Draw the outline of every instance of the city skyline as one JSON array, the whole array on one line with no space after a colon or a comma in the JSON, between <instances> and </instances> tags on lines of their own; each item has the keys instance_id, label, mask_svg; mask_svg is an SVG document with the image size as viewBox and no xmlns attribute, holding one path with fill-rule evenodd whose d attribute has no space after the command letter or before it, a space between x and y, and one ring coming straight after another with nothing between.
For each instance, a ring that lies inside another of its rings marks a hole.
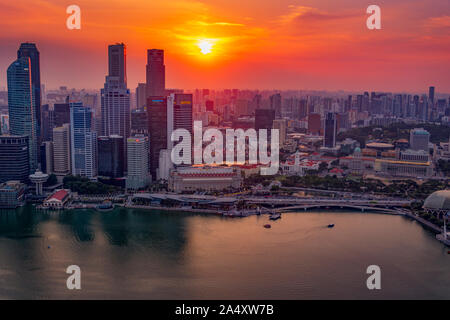
<instances>
[{"instance_id":1,"label":"city skyline","mask_svg":"<svg viewBox=\"0 0 450 320\"><path fill-rule=\"evenodd\" d=\"M218 0L207 3L182 1L169 4L139 2L131 4L123 2L93 4L83 0L78 4L82 11L82 30L68 30L65 26L65 5L59 1L28 4L24 1L5 6L0 14L0 26L9 31L0 37L3 49L0 55L0 73L4 72L21 42L27 41L36 43L41 54L41 81L48 89L64 85L69 87L93 89L101 88L107 68L105 61L107 45L123 41L127 46L128 70L128 88L134 88L145 80L146 49L163 48L165 55L167 88L213 88L330 90L363 90L405 92L420 92L431 84L441 93L450 92L450 83L445 71L449 69L448 54L449 45L448 34L450 15L448 7L441 1L433 1L423 4L418 1L399 1L389 4L381 4L382 30L368 30L364 24L367 17L365 5L351 0L337 4L330 4L323 1L306 1L299 4L284 0L276 4L264 1L256 5L251 2L243 4L233 1L223 4ZM20 15L31 15L18 26L9 17ZM1 78L0 87L6 87L6 80Z\"/></svg>"}]
</instances>

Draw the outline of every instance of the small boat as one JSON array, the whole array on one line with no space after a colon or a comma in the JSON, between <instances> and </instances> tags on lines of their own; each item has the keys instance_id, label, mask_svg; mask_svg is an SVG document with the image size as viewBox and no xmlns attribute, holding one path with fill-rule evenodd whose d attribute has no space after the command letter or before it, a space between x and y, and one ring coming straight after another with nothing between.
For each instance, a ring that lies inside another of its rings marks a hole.
<instances>
[{"instance_id":1,"label":"small boat","mask_svg":"<svg viewBox=\"0 0 450 320\"><path fill-rule=\"evenodd\" d=\"M269 219L274 221L279 219L281 218L281 214L277 213L278 214L272 214L269 218Z\"/></svg>"},{"instance_id":2,"label":"small boat","mask_svg":"<svg viewBox=\"0 0 450 320\"><path fill-rule=\"evenodd\" d=\"M330 224L326 227L328 228L332 228L336 225L334 224Z\"/></svg>"},{"instance_id":3,"label":"small boat","mask_svg":"<svg viewBox=\"0 0 450 320\"><path fill-rule=\"evenodd\" d=\"M264 228L271 228L271 225L270 224L266 224L265 223Z\"/></svg>"}]
</instances>

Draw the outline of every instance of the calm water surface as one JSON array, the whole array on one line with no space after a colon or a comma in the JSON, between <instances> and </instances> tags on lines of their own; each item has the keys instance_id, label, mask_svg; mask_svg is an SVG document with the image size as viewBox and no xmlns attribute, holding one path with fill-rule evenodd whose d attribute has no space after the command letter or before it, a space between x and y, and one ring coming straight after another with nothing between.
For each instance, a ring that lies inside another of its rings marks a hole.
<instances>
[{"instance_id":1,"label":"calm water surface","mask_svg":"<svg viewBox=\"0 0 450 320\"><path fill-rule=\"evenodd\" d=\"M7 299L212 299L417 299L450 299L450 257L448 249L434 239L434 234L425 230L417 223L402 217L344 211L340 212L306 212L285 214L268 229L262 227L269 221L267 216L234 219L203 215L120 209L102 213L86 210L51 213L35 212L32 207L25 207L15 211L0 211L0 299ZM366 286L366 267L373 264L380 265L382 273L382 291L369 291ZM66 290L66 267L73 264L79 265L82 272L82 290ZM325 228L330 223L336 223L335 229Z\"/></svg>"}]
</instances>

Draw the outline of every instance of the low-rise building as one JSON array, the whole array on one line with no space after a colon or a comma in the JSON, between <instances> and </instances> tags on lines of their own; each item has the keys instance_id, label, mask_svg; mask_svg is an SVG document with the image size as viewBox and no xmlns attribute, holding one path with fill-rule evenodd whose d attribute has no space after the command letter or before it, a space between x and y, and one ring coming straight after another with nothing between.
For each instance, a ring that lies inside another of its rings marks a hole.
<instances>
[{"instance_id":1,"label":"low-rise building","mask_svg":"<svg viewBox=\"0 0 450 320\"><path fill-rule=\"evenodd\" d=\"M375 162L375 170L377 174L388 176L411 177L428 177L432 176L433 172L433 168L431 162L404 161L400 160L376 159Z\"/></svg>"},{"instance_id":2,"label":"low-rise building","mask_svg":"<svg viewBox=\"0 0 450 320\"><path fill-rule=\"evenodd\" d=\"M220 191L230 189L239 189L242 184L242 179L241 172L238 168L234 167L196 166L194 167L179 167L171 171L168 184L169 190L179 193L189 191Z\"/></svg>"},{"instance_id":3,"label":"low-rise building","mask_svg":"<svg viewBox=\"0 0 450 320\"><path fill-rule=\"evenodd\" d=\"M43 205L45 207L55 209L62 209L70 198L70 190L66 189L61 189L56 191L51 195L44 200Z\"/></svg>"},{"instance_id":4,"label":"low-rise building","mask_svg":"<svg viewBox=\"0 0 450 320\"><path fill-rule=\"evenodd\" d=\"M0 184L0 208L13 209L24 205L25 201L25 196L26 186L19 181L7 181L7 182Z\"/></svg>"}]
</instances>

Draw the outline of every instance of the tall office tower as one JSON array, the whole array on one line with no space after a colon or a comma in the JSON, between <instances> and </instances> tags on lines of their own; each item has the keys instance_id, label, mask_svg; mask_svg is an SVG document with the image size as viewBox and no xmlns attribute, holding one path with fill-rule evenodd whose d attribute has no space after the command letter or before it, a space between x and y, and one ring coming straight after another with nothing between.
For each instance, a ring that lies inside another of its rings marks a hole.
<instances>
[{"instance_id":1,"label":"tall office tower","mask_svg":"<svg viewBox=\"0 0 450 320\"><path fill-rule=\"evenodd\" d=\"M38 164L38 157L37 153L38 145L35 105L33 96L32 77L30 67L30 58L26 57L19 58L8 67L7 72L8 94L9 117L10 131L11 135L24 135L29 136L29 148L30 174L36 171Z\"/></svg>"},{"instance_id":2,"label":"tall office tower","mask_svg":"<svg viewBox=\"0 0 450 320\"><path fill-rule=\"evenodd\" d=\"M138 85L136 88L136 109L141 109L146 107L147 97L147 87L146 83L138 83Z\"/></svg>"},{"instance_id":3,"label":"tall office tower","mask_svg":"<svg viewBox=\"0 0 450 320\"><path fill-rule=\"evenodd\" d=\"M48 104L45 104L41 106L41 120L42 118L41 129L42 141L51 141L52 139L52 132L54 125L54 111L50 109Z\"/></svg>"},{"instance_id":4,"label":"tall office tower","mask_svg":"<svg viewBox=\"0 0 450 320\"><path fill-rule=\"evenodd\" d=\"M154 49L149 49L147 52L146 80L147 92L147 98L154 96L165 96L165 75L164 54L164 50Z\"/></svg>"},{"instance_id":5,"label":"tall office tower","mask_svg":"<svg viewBox=\"0 0 450 320\"><path fill-rule=\"evenodd\" d=\"M280 147L285 144L287 129L287 124L285 119L278 119L273 121L273 129L278 129L279 131L279 143Z\"/></svg>"},{"instance_id":6,"label":"tall office tower","mask_svg":"<svg viewBox=\"0 0 450 320\"><path fill-rule=\"evenodd\" d=\"M113 178L118 178L124 176L124 141L123 137L117 135L113 135L108 137L104 136L98 137L98 175Z\"/></svg>"},{"instance_id":7,"label":"tall office tower","mask_svg":"<svg viewBox=\"0 0 450 320\"><path fill-rule=\"evenodd\" d=\"M276 118L280 118L281 116L281 106L282 108L281 101L281 95L282 94L278 93L271 96L270 97L270 109L275 111L275 116Z\"/></svg>"},{"instance_id":8,"label":"tall office tower","mask_svg":"<svg viewBox=\"0 0 450 320\"><path fill-rule=\"evenodd\" d=\"M22 43L17 53L18 60L23 57L30 59L31 79L32 94L33 98L34 106L33 110L35 114L36 124L36 129L37 141L40 142L41 136L41 92L40 69L40 64L39 51L34 43Z\"/></svg>"},{"instance_id":9,"label":"tall office tower","mask_svg":"<svg viewBox=\"0 0 450 320\"><path fill-rule=\"evenodd\" d=\"M66 124L70 123L70 107L69 103L63 103L59 104L55 103L54 106L53 114L54 120L54 127L60 127Z\"/></svg>"},{"instance_id":10,"label":"tall office tower","mask_svg":"<svg viewBox=\"0 0 450 320\"><path fill-rule=\"evenodd\" d=\"M29 165L30 167L29 155L29 136L23 135L19 136L7 135L0 135L0 183L12 180L18 180L22 182L27 182L30 172Z\"/></svg>"},{"instance_id":11,"label":"tall office tower","mask_svg":"<svg viewBox=\"0 0 450 320\"><path fill-rule=\"evenodd\" d=\"M167 149L171 150L176 143L171 141L171 135L174 130L181 129L186 129L190 134L193 138L193 107L192 109L193 99L192 94L171 94L167 99ZM182 143L186 145L187 141L183 141Z\"/></svg>"},{"instance_id":12,"label":"tall office tower","mask_svg":"<svg viewBox=\"0 0 450 320\"><path fill-rule=\"evenodd\" d=\"M432 105L434 105L435 99L435 88L434 86L430 86L429 89L429 99Z\"/></svg>"},{"instance_id":13,"label":"tall office tower","mask_svg":"<svg viewBox=\"0 0 450 320\"><path fill-rule=\"evenodd\" d=\"M108 46L109 64L109 74L106 78L105 87L101 90L102 136L118 135L121 136L125 139L130 135L130 92L127 88L126 75L126 46L122 43Z\"/></svg>"},{"instance_id":14,"label":"tall office tower","mask_svg":"<svg viewBox=\"0 0 450 320\"><path fill-rule=\"evenodd\" d=\"M70 142L71 144L70 133L70 124L67 123L62 126L54 128L53 131L53 172L58 178L61 182L63 177L71 173L71 149Z\"/></svg>"},{"instance_id":15,"label":"tall office tower","mask_svg":"<svg viewBox=\"0 0 450 320\"><path fill-rule=\"evenodd\" d=\"M308 116L308 133L314 135L320 135L321 133L321 115L317 113L310 113Z\"/></svg>"},{"instance_id":16,"label":"tall office tower","mask_svg":"<svg viewBox=\"0 0 450 320\"><path fill-rule=\"evenodd\" d=\"M53 141L45 141L41 144L40 149L40 157L41 171L44 173L49 174L53 173Z\"/></svg>"},{"instance_id":17,"label":"tall office tower","mask_svg":"<svg viewBox=\"0 0 450 320\"><path fill-rule=\"evenodd\" d=\"M324 122L324 142L323 146L327 148L333 148L336 146L337 126L336 114L330 112L326 114Z\"/></svg>"},{"instance_id":18,"label":"tall office tower","mask_svg":"<svg viewBox=\"0 0 450 320\"><path fill-rule=\"evenodd\" d=\"M148 121L146 107L144 108L137 109L131 111L131 136L133 136L137 134L141 134L148 135Z\"/></svg>"},{"instance_id":19,"label":"tall office tower","mask_svg":"<svg viewBox=\"0 0 450 320\"><path fill-rule=\"evenodd\" d=\"M93 115L92 109L88 107L83 107L81 103L71 103L70 109L71 115L70 132L71 144L71 155L72 175L78 175L85 176L89 178L94 178L97 174L97 133L92 131Z\"/></svg>"},{"instance_id":20,"label":"tall office tower","mask_svg":"<svg viewBox=\"0 0 450 320\"><path fill-rule=\"evenodd\" d=\"M149 142L148 138L143 135L139 135L127 139L127 165L128 169L126 183L126 188L134 190L144 188L151 182L151 178L148 171L148 166Z\"/></svg>"},{"instance_id":21,"label":"tall office tower","mask_svg":"<svg viewBox=\"0 0 450 320\"><path fill-rule=\"evenodd\" d=\"M422 128L415 128L410 131L410 145L411 149L416 150L423 150L427 152L429 152L429 142L430 136L429 132L425 130Z\"/></svg>"},{"instance_id":22,"label":"tall office tower","mask_svg":"<svg viewBox=\"0 0 450 320\"><path fill-rule=\"evenodd\" d=\"M167 148L167 98L162 96L156 96L152 97L149 97L147 101L148 129L149 134L150 138L150 170L152 178L156 179L156 174L159 162L159 157L160 151Z\"/></svg>"},{"instance_id":23,"label":"tall office tower","mask_svg":"<svg viewBox=\"0 0 450 320\"><path fill-rule=\"evenodd\" d=\"M275 110L267 109L256 109L255 112L255 128L258 134L260 129L267 129L269 130L268 135L269 137L270 131L271 127L272 129L273 122L275 118Z\"/></svg>"}]
</instances>

